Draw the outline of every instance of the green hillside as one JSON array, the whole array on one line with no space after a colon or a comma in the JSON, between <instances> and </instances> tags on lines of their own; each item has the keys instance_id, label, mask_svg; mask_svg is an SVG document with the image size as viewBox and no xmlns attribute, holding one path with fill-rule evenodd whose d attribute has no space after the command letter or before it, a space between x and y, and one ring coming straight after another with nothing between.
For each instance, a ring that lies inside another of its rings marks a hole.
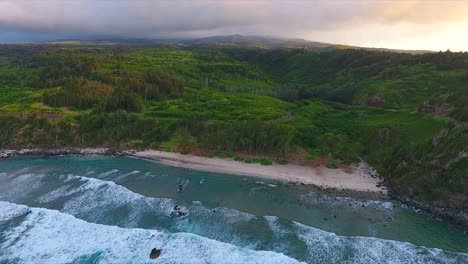
<instances>
[{"instance_id":1,"label":"green hillside","mask_svg":"<svg viewBox=\"0 0 468 264\"><path fill-rule=\"evenodd\" d=\"M269 74L281 85L277 87L276 93L285 99L294 100L305 98L317 98L357 105L364 105L411 111L415 111L422 106L430 104L432 111L442 115L447 115L460 120L468 121L468 113L465 105L468 99L468 53L456 53L448 52L413 55L400 53L376 52L361 50L342 50L320 53L301 50L254 50L226 49L225 52L234 58L251 63Z\"/></svg>"},{"instance_id":2,"label":"green hillside","mask_svg":"<svg viewBox=\"0 0 468 264\"><path fill-rule=\"evenodd\" d=\"M377 168L394 192L402 196L432 204L466 211L468 183L466 179L468 154L466 142L468 114L468 54L447 52L415 55L389 52L341 49L319 52L301 49L281 49L245 48L188 44L158 46L0 45L0 148L77 146L82 147L151 148L200 154L251 157L282 161L319 162L330 167L346 166L364 159Z\"/></svg>"}]
</instances>

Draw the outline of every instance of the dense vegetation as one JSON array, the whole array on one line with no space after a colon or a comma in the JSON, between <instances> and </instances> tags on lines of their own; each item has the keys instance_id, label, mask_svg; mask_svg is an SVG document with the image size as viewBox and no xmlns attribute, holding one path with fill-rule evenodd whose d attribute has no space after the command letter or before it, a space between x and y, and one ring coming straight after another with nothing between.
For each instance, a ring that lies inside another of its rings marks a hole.
<instances>
[{"instance_id":1,"label":"dense vegetation","mask_svg":"<svg viewBox=\"0 0 468 264\"><path fill-rule=\"evenodd\" d=\"M424 107L432 112L439 112L467 122L468 114L465 106L468 99L468 72L468 53L456 53L450 52L430 53L415 55L385 52L376 52L361 50L342 50L318 53L299 50L265 50L259 51L234 49L225 51L232 57L248 62L271 74L280 85L276 89L277 95L288 100L295 100L305 98L320 98L350 104L365 105L412 111Z\"/></svg>"},{"instance_id":2,"label":"dense vegetation","mask_svg":"<svg viewBox=\"0 0 468 264\"><path fill-rule=\"evenodd\" d=\"M282 160L319 161L331 167L355 163L362 159L368 161L380 171L393 189L402 195L434 204L459 208L468 203L467 156L468 86L468 54L447 52L412 55L399 53L345 49L320 52L298 49L280 49L276 50L199 45L193 46L94 46L52 45L1 45L0 50L0 147L103 146L118 148L152 148L201 154L236 152L239 156L260 156Z\"/></svg>"}]
</instances>

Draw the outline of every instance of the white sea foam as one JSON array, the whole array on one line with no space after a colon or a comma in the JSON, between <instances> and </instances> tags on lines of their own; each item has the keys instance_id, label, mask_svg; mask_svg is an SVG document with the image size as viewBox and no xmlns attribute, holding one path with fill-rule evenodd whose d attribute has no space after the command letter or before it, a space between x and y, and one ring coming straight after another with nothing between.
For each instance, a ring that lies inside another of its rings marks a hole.
<instances>
[{"instance_id":1,"label":"white sea foam","mask_svg":"<svg viewBox=\"0 0 468 264\"><path fill-rule=\"evenodd\" d=\"M437 263L468 263L468 254L445 252L440 249L422 247L406 242L394 241L368 237L353 237L339 236L335 234L294 222L296 228L295 232L299 238L305 242L309 250L309 259L316 263L414 263L418 264Z\"/></svg>"},{"instance_id":2,"label":"white sea foam","mask_svg":"<svg viewBox=\"0 0 468 264\"><path fill-rule=\"evenodd\" d=\"M137 170L135 170L121 175L119 175L117 176L112 178L113 181L118 182L126 177L133 175L139 174L141 172Z\"/></svg>"},{"instance_id":3,"label":"white sea foam","mask_svg":"<svg viewBox=\"0 0 468 264\"><path fill-rule=\"evenodd\" d=\"M99 179L73 175L56 175L64 184L35 198L37 206L58 208L61 212L69 214L89 222L114 225L129 228L134 228L142 226L149 227L157 227L165 230L189 232L202 235L240 246L255 249L258 241L246 241L242 236L238 236L236 230L237 224L247 223L256 216L235 210L220 207L212 209L208 208L199 202L186 207L171 199L149 197L133 192L126 188L111 181L106 181ZM23 193L29 193L26 188ZM177 215L181 211L184 215ZM193 214L195 217L186 217ZM164 218L153 219L160 216ZM121 214L120 218L115 214Z\"/></svg>"},{"instance_id":4,"label":"white sea foam","mask_svg":"<svg viewBox=\"0 0 468 264\"><path fill-rule=\"evenodd\" d=\"M301 201L320 206L327 206L325 207L334 206L344 206L353 208L357 208L368 207L379 210L390 211L394 209L394 205L392 202L375 200L359 199L352 198L350 197L332 196L315 192L310 192L301 196Z\"/></svg>"},{"instance_id":5,"label":"white sea foam","mask_svg":"<svg viewBox=\"0 0 468 264\"><path fill-rule=\"evenodd\" d=\"M261 185L266 185L270 187L277 187L277 185L273 184L266 183L262 181L257 181L254 183Z\"/></svg>"},{"instance_id":6,"label":"white sea foam","mask_svg":"<svg viewBox=\"0 0 468 264\"><path fill-rule=\"evenodd\" d=\"M119 172L119 170L117 169L112 169L112 170L99 174L98 178L99 177L107 177L111 175L112 174Z\"/></svg>"},{"instance_id":7,"label":"white sea foam","mask_svg":"<svg viewBox=\"0 0 468 264\"><path fill-rule=\"evenodd\" d=\"M127 226L133 226L140 218L145 213L149 212L166 216L171 216L177 203L172 199L148 197L142 195L131 191L126 188L111 181L105 181L98 179L71 175L67 175L65 182L76 180L83 183L79 186L75 186L71 188L67 185L62 186L50 192L45 194L38 199L40 203L49 203L67 196L67 200L60 211L74 215L81 215L91 211L94 215L89 218L100 219L105 218L106 210L126 206L131 208L128 217ZM181 211L189 212L192 211L201 215L217 215L223 218L223 223L228 223L232 224L242 222L247 222L256 219L254 215L246 213L233 209L218 207L212 210L207 208L200 202L192 204L190 210L181 205Z\"/></svg>"},{"instance_id":8,"label":"white sea foam","mask_svg":"<svg viewBox=\"0 0 468 264\"><path fill-rule=\"evenodd\" d=\"M237 263L298 263L298 261L282 254L268 251L256 251L242 248L229 244L191 234L183 233L166 234L154 230L134 229L129 229L89 223L69 215L52 210L37 208L30 208L31 212L21 224L3 233L5 239L0 246L0 261L12 261L16 262L53 264L68 263L91 256L97 258L99 263ZM0 203L0 212L4 210L23 210L25 206ZM155 261L149 260L149 254L152 248L162 248L162 255Z\"/></svg>"},{"instance_id":9,"label":"white sea foam","mask_svg":"<svg viewBox=\"0 0 468 264\"><path fill-rule=\"evenodd\" d=\"M349 197L335 197L336 201L342 204L350 204L354 207L370 207L378 209L392 210L394 208L394 204L391 202L382 201L374 200L362 200L356 199Z\"/></svg>"},{"instance_id":10,"label":"white sea foam","mask_svg":"<svg viewBox=\"0 0 468 264\"><path fill-rule=\"evenodd\" d=\"M0 223L3 222L7 221L14 218L25 214L29 212L29 208L27 206L21 205L17 205L12 203L0 201Z\"/></svg>"},{"instance_id":11,"label":"white sea foam","mask_svg":"<svg viewBox=\"0 0 468 264\"><path fill-rule=\"evenodd\" d=\"M272 229L273 234L278 237L282 236L286 233L285 231L278 222L279 220L280 219L276 216L264 216L264 218L267 222L270 229L271 231Z\"/></svg>"},{"instance_id":12,"label":"white sea foam","mask_svg":"<svg viewBox=\"0 0 468 264\"><path fill-rule=\"evenodd\" d=\"M28 193L32 192L41 186L41 180L44 176L44 174L23 174L16 176L9 176L12 177L11 181L4 183L3 182L5 190L6 191L0 192L0 199L5 200L15 200L22 199L28 195Z\"/></svg>"},{"instance_id":13,"label":"white sea foam","mask_svg":"<svg viewBox=\"0 0 468 264\"><path fill-rule=\"evenodd\" d=\"M216 213L222 215L224 220L223 222L229 223L232 224L242 222L248 222L256 218L255 215L250 214L233 209L229 208L222 207L218 207L214 209Z\"/></svg>"},{"instance_id":14,"label":"white sea foam","mask_svg":"<svg viewBox=\"0 0 468 264\"><path fill-rule=\"evenodd\" d=\"M147 197L131 191L126 188L111 181L107 181L79 176L72 175L68 175L69 179L83 182L80 186L69 188L69 186L63 186L40 197L39 201L44 202L50 202L65 197L69 199L64 203L62 211L74 215L86 214L90 211L95 219L101 219L105 216L108 209L118 208L123 206L127 206L131 208L128 218L130 226L138 220L144 212L150 212L167 216L170 216L176 203L171 199ZM181 210L186 210L183 206Z\"/></svg>"}]
</instances>

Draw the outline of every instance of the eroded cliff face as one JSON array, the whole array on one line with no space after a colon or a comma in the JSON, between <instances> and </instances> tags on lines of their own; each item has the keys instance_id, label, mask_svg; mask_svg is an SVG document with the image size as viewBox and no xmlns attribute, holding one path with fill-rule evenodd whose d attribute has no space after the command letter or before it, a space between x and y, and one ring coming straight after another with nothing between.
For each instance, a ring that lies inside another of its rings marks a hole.
<instances>
[{"instance_id":1,"label":"eroded cliff face","mask_svg":"<svg viewBox=\"0 0 468 264\"><path fill-rule=\"evenodd\" d=\"M468 228L468 125L461 126L445 129L431 141L412 149L400 148L393 153L393 157L387 164L383 165L382 171L388 185L394 195L404 200L412 202L420 207L425 208L444 217L446 217L465 228Z\"/></svg>"}]
</instances>

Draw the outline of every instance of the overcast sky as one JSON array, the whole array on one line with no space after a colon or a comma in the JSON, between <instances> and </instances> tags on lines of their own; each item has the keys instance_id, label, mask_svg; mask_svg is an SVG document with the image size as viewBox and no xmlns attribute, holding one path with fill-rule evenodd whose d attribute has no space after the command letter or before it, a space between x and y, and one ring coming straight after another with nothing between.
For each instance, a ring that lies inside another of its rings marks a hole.
<instances>
[{"instance_id":1,"label":"overcast sky","mask_svg":"<svg viewBox=\"0 0 468 264\"><path fill-rule=\"evenodd\" d=\"M262 35L301 38L316 41L363 46L409 49L454 50L468 51L468 0L439 1L423 0L418 1L406 0L381 1L375 0L329 0L325 1L301 0L253 0L247 1L207 0L67 0L0 0L0 42L42 41L69 38L93 39L98 38L187 38L231 34Z\"/></svg>"}]
</instances>

